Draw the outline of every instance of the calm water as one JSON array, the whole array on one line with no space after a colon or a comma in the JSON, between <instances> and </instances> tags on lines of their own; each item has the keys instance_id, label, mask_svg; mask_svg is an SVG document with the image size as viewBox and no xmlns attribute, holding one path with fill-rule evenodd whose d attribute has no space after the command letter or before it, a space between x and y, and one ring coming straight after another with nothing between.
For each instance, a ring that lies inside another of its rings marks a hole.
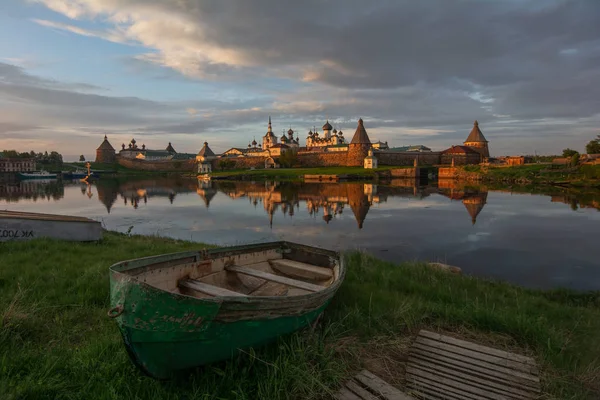
<instances>
[{"instance_id":1,"label":"calm water","mask_svg":"<svg viewBox=\"0 0 600 400\"><path fill-rule=\"evenodd\" d=\"M600 192L578 197L567 196L559 191L545 195L518 194L507 191L489 191L485 188L441 182L439 186L420 186L411 181L393 181L388 184L339 183L213 182L206 184L191 180L154 179L129 181L105 179L89 186L78 183L43 183L31 182L0 184L0 209L31 211L86 216L101 221L107 229L142 234L152 234L196 241L227 245L283 239L335 249L363 249L387 260L427 260L444 262L461 267L465 273L502 279L530 287L568 287L583 290L600 288L600 224Z\"/></svg>"}]
</instances>

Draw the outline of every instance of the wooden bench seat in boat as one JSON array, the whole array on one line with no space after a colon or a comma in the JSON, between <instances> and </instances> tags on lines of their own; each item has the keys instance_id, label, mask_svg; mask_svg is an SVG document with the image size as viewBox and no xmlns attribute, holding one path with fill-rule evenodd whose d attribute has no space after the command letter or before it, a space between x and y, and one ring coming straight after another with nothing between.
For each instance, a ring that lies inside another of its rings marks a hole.
<instances>
[{"instance_id":1,"label":"wooden bench seat in boat","mask_svg":"<svg viewBox=\"0 0 600 400\"><path fill-rule=\"evenodd\" d=\"M197 280L191 279L185 279L178 282L179 287L184 287L190 289L212 296L216 297L220 296L239 297L246 297L246 295L202 282Z\"/></svg>"},{"instance_id":2,"label":"wooden bench seat in boat","mask_svg":"<svg viewBox=\"0 0 600 400\"><path fill-rule=\"evenodd\" d=\"M288 259L273 259L268 262L274 270L295 278L317 281L326 280L333 278L333 270L330 268L320 267Z\"/></svg>"},{"instance_id":3,"label":"wooden bench seat in boat","mask_svg":"<svg viewBox=\"0 0 600 400\"><path fill-rule=\"evenodd\" d=\"M316 292L321 291L325 287L301 281L280 276L266 272L260 271L245 267L237 266L228 266L224 268L228 271L239 273L255 277L269 281L280 283L289 286L305 290L311 292Z\"/></svg>"}]
</instances>

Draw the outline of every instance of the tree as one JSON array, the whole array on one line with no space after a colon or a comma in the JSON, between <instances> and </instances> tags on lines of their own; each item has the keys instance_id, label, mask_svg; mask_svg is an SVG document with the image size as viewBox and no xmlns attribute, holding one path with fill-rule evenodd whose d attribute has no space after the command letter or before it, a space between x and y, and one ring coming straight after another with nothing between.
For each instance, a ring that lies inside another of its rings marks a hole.
<instances>
[{"instance_id":1,"label":"tree","mask_svg":"<svg viewBox=\"0 0 600 400\"><path fill-rule=\"evenodd\" d=\"M563 150L563 157L568 158L569 158L576 154L580 154L577 151L569 148L567 148Z\"/></svg>"},{"instance_id":2,"label":"tree","mask_svg":"<svg viewBox=\"0 0 600 400\"><path fill-rule=\"evenodd\" d=\"M600 135L598 135L598 139L592 140L586 145L586 150L587 154L600 154Z\"/></svg>"},{"instance_id":3,"label":"tree","mask_svg":"<svg viewBox=\"0 0 600 400\"><path fill-rule=\"evenodd\" d=\"M279 158L279 162L281 166L286 168L290 168L296 165L298 159L296 150L290 149L281 154Z\"/></svg>"},{"instance_id":4,"label":"tree","mask_svg":"<svg viewBox=\"0 0 600 400\"><path fill-rule=\"evenodd\" d=\"M579 163L580 156L578 152L577 152L571 156L571 158L570 165L573 167L577 166Z\"/></svg>"},{"instance_id":5,"label":"tree","mask_svg":"<svg viewBox=\"0 0 600 400\"><path fill-rule=\"evenodd\" d=\"M20 154L15 150L4 150L2 153L4 157L9 158L19 158L20 156Z\"/></svg>"},{"instance_id":6,"label":"tree","mask_svg":"<svg viewBox=\"0 0 600 400\"><path fill-rule=\"evenodd\" d=\"M84 155L80 155L79 160L80 162L84 162L86 161Z\"/></svg>"}]
</instances>

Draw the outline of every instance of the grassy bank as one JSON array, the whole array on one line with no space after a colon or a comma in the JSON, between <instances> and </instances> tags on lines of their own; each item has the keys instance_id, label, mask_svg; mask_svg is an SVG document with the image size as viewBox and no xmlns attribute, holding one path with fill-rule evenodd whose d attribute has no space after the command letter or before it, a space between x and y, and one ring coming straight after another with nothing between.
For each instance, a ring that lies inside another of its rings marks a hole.
<instances>
[{"instance_id":1,"label":"grassy bank","mask_svg":"<svg viewBox=\"0 0 600 400\"><path fill-rule=\"evenodd\" d=\"M564 291L540 292L436 271L414 264L394 265L357 253L348 256L349 274L318 328L312 332L308 330L283 338L273 345L245 353L233 360L185 373L171 382L158 382L141 375L129 361L115 323L105 316L109 307L108 266L117 261L161 253L197 249L203 245L179 241L107 233L101 244L68 243L45 240L0 245L0 391L2 399L202 399L235 398L246 399L329 398L341 382L363 366L396 384L402 385L404 361L411 338L421 328L452 331L468 338L533 355L541 365L544 391L555 398L566 399L598 398L600 391L600 301L598 293L577 294Z\"/></svg>"},{"instance_id":2,"label":"grassy bank","mask_svg":"<svg viewBox=\"0 0 600 400\"><path fill-rule=\"evenodd\" d=\"M559 184L576 187L596 187L600 188L600 165L584 165L572 168L552 168L550 164L531 164L529 165L507 167L492 167L485 169L479 166L467 166L463 167L465 171L481 174L482 179L486 181L497 182L531 184Z\"/></svg>"},{"instance_id":3,"label":"grassy bank","mask_svg":"<svg viewBox=\"0 0 600 400\"><path fill-rule=\"evenodd\" d=\"M342 166L339 167L294 168L264 169L249 170L247 169L239 170L215 171L210 176L231 179L255 179L259 180L266 179L293 180L302 180L304 175L310 174L313 175L344 175L355 178L373 179L379 173L394 168L403 168L386 166L375 169L365 169L362 167L348 167Z\"/></svg>"}]
</instances>

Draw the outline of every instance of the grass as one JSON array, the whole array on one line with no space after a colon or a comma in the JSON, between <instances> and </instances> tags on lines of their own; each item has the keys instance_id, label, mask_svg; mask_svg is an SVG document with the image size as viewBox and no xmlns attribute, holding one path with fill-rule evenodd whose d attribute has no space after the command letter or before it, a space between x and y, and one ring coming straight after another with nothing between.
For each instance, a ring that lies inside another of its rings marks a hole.
<instances>
[{"instance_id":1,"label":"grass","mask_svg":"<svg viewBox=\"0 0 600 400\"><path fill-rule=\"evenodd\" d=\"M386 166L375 169L365 169L362 167L350 167L342 166L340 167L326 167L304 168L289 168L267 169L261 169L249 170L247 169L237 170L215 171L210 174L215 177L229 177L234 178L246 177L254 179L267 179L271 178L286 179L301 179L305 174L324 175L350 175L358 177L373 178L379 172L386 171L390 169L403 167L396 167Z\"/></svg>"},{"instance_id":2,"label":"grass","mask_svg":"<svg viewBox=\"0 0 600 400\"><path fill-rule=\"evenodd\" d=\"M348 276L317 329L298 332L264 348L249 350L232 360L185 373L170 382L159 382L141 375L129 361L115 323L105 316L109 307L108 266L120 260L203 247L199 244L151 237L129 236L107 232L101 243L70 243L47 240L0 244L0 390L3 399L230 399L285 399L330 398L340 383L364 366L395 384L402 384L403 367L411 337L421 328L459 333L463 337L533 355L541 365L544 392L550 397L564 399L598 398L600 391L600 299L599 293L575 293L564 290L543 292L436 271L417 264L393 265L360 253L348 254Z\"/></svg>"},{"instance_id":3,"label":"grass","mask_svg":"<svg viewBox=\"0 0 600 400\"><path fill-rule=\"evenodd\" d=\"M550 164L530 164L526 165L507 167L491 167L484 171L479 165L471 165L462 167L466 172L482 173L485 180L492 181L513 182L543 184L562 183L567 183L571 186L588 187L600 187L600 165L584 165L574 168L564 167L553 169Z\"/></svg>"}]
</instances>

